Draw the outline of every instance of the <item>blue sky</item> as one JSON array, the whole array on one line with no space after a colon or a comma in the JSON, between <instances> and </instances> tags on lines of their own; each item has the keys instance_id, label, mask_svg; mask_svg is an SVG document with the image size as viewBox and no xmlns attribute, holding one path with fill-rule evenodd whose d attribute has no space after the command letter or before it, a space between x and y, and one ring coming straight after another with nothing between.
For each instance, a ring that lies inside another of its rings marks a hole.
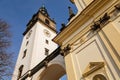
<instances>
[{"instance_id":1,"label":"blue sky","mask_svg":"<svg viewBox=\"0 0 120 80\"><path fill-rule=\"evenodd\" d=\"M12 37L12 45L10 49L13 53L14 52L15 57L14 59L16 63L17 55L18 55L22 40L22 34L25 30L26 29L26 25L30 19L31 19L33 14L37 12L40 7L44 4L47 9L49 14L51 18L54 18L57 24L57 30L59 30L61 26L61 23L65 23L69 22L67 21L68 17L69 19L68 6L71 6L72 7L74 12L76 13L77 11L75 5L74 5L68 0L0 0L0 18L6 21L11 27L11 32L13 36Z\"/></svg>"}]
</instances>

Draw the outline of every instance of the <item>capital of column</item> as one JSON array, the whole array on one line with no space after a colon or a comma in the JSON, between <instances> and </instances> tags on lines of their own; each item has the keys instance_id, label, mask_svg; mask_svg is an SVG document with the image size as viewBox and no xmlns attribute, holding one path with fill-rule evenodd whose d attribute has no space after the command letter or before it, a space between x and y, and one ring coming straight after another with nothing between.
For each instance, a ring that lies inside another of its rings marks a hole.
<instances>
[{"instance_id":1,"label":"capital of column","mask_svg":"<svg viewBox=\"0 0 120 80\"><path fill-rule=\"evenodd\" d=\"M60 50L62 51L60 52L62 56L65 56L70 53L71 47L71 45L69 43L67 46Z\"/></svg>"}]
</instances>

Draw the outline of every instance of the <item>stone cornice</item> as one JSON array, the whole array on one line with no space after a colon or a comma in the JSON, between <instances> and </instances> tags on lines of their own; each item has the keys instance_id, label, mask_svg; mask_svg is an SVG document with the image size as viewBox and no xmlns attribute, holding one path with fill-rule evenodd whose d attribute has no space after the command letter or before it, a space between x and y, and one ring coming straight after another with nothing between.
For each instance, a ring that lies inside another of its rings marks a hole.
<instances>
[{"instance_id":1,"label":"stone cornice","mask_svg":"<svg viewBox=\"0 0 120 80\"><path fill-rule=\"evenodd\" d=\"M91 68L87 70L89 71L83 73L83 77L85 77L94 72L104 67L105 66L104 62L95 62L94 61L93 66L89 65L88 68Z\"/></svg>"},{"instance_id":2,"label":"stone cornice","mask_svg":"<svg viewBox=\"0 0 120 80\"><path fill-rule=\"evenodd\" d=\"M72 34L79 28L81 27L79 26L81 26L92 17L93 17L93 16L102 6L106 4L109 0L95 0L85 8L72 22L71 20L71 24L70 22L65 29L56 36L53 40L54 41L60 45L62 45L62 42L66 39Z\"/></svg>"}]
</instances>

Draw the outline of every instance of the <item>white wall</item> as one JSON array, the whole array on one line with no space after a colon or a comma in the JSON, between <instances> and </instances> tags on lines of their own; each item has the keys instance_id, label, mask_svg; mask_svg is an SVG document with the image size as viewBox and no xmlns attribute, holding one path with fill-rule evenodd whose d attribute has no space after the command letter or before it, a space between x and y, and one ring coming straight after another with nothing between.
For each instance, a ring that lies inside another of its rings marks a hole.
<instances>
[{"instance_id":1,"label":"white wall","mask_svg":"<svg viewBox=\"0 0 120 80\"><path fill-rule=\"evenodd\" d=\"M43 60L46 56L44 53L45 53L44 50L45 52L45 48L49 49L49 53L53 52L58 46L56 46L58 45L51 40L56 36L56 33L46 26L41 24L38 22L31 28L32 29L28 31L30 31L32 30L32 31L31 35L28 39L26 38L29 33L29 32L23 37L23 40L21 45L21 49L20 49L18 58L15 69L14 71L12 80L17 80L18 72L19 67L22 65L24 65L22 75L26 73L26 72L34 67ZM51 36L49 37L45 36L44 31L44 29L48 30L51 34ZM25 57L23 58L22 59L24 52L25 49L27 49L27 52ZM48 40L49 42L49 44L47 44L46 45L45 40ZM29 41L28 45L26 45L27 41Z\"/></svg>"},{"instance_id":2,"label":"white wall","mask_svg":"<svg viewBox=\"0 0 120 80\"><path fill-rule=\"evenodd\" d=\"M38 22L37 22L35 26L36 30L35 31L35 37L32 39L34 40L33 43L35 45L31 45L33 46L32 55L30 69L31 69L37 65L39 63L46 57L45 52L45 48L49 49L49 53L51 53L57 48L57 44L52 41L52 40L56 35L56 33L52 31L52 30L47 27L43 25ZM51 35L52 36L48 37L44 34L44 31L45 29L49 31ZM49 42L49 44L46 44L45 41L46 40L50 41Z\"/></svg>"}]
</instances>

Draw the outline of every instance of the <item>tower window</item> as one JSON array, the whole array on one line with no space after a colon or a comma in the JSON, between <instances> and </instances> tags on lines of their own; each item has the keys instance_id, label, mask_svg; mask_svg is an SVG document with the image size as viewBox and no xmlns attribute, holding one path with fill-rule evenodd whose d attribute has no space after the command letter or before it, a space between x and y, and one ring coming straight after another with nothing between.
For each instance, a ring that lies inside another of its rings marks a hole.
<instances>
[{"instance_id":1,"label":"tower window","mask_svg":"<svg viewBox=\"0 0 120 80\"><path fill-rule=\"evenodd\" d=\"M31 35L32 33L32 30L30 30L26 37L27 40Z\"/></svg>"},{"instance_id":2,"label":"tower window","mask_svg":"<svg viewBox=\"0 0 120 80\"><path fill-rule=\"evenodd\" d=\"M21 58L24 58L26 56L27 50L28 49L24 50L23 57Z\"/></svg>"},{"instance_id":3,"label":"tower window","mask_svg":"<svg viewBox=\"0 0 120 80\"><path fill-rule=\"evenodd\" d=\"M49 41L47 40L45 40L46 44L49 44Z\"/></svg>"},{"instance_id":4,"label":"tower window","mask_svg":"<svg viewBox=\"0 0 120 80\"><path fill-rule=\"evenodd\" d=\"M18 80L19 80L20 76L21 77L24 65L21 65L19 68L18 76Z\"/></svg>"},{"instance_id":5,"label":"tower window","mask_svg":"<svg viewBox=\"0 0 120 80\"><path fill-rule=\"evenodd\" d=\"M50 24L49 20L45 19L45 23L49 25Z\"/></svg>"},{"instance_id":6,"label":"tower window","mask_svg":"<svg viewBox=\"0 0 120 80\"><path fill-rule=\"evenodd\" d=\"M49 49L45 48L45 55L48 56L49 54Z\"/></svg>"},{"instance_id":7,"label":"tower window","mask_svg":"<svg viewBox=\"0 0 120 80\"><path fill-rule=\"evenodd\" d=\"M27 41L26 43L26 47L28 45L29 41Z\"/></svg>"}]
</instances>

